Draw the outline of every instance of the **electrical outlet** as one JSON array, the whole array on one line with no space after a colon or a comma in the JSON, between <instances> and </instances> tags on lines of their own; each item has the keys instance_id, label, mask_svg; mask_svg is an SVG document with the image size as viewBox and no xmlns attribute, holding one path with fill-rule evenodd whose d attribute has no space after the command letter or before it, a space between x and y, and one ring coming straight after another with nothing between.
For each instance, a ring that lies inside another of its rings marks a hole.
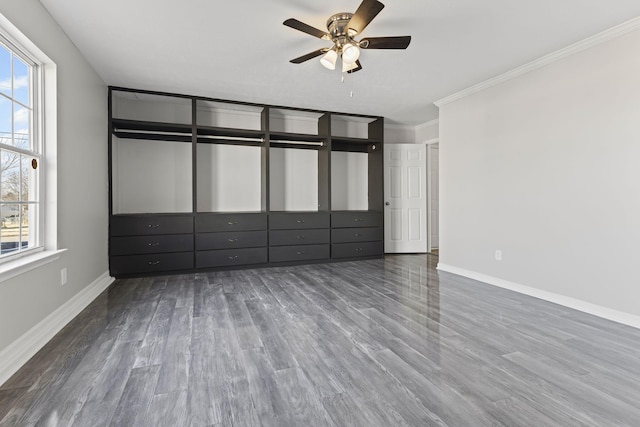
<instances>
[{"instance_id":1,"label":"electrical outlet","mask_svg":"<svg viewBox=\"0 0 640 427\"><path fill-rule=\"evenodd\" d=\"M64 286L67 282L67 268L65 267L60 270L60 282L61 286Z\"/></svg>"},{"instance_id":2,"label":"electrical outlet","mask_svg":"<svg viewBox=\"0 0 640 427\"><path fill-rule=\"evenodd\" d=\"M495 250L495 260L498 261L502 261L502 251L500 250Z\"/></svg>"}]
</instances>

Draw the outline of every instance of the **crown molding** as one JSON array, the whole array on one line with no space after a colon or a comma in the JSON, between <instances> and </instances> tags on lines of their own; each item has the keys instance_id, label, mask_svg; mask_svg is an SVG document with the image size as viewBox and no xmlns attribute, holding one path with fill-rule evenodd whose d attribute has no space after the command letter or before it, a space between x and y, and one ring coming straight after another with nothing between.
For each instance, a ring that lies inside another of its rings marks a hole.
<instances>
[{"instance_id":1,"label":"crown molding","mask_svg":"<svg viewBox=\"0 0 640 427\"><path fill-rule=\"evenodd\" d=\"M440 124L439 123L439 119L435 119L416 125L416 129L420 129L436 125Z\"/></svg>"},{"instance_id":2,"label":"crown molding","mask_svg":"<svg viewBox=\"0 0 640 427\"><path fill-rule=\"evenodd\" d=\"M502 83L570 56L610 40L617 38L626 34L640 29L640 17L637 17L573 44L544 56L540 58L492 78L434 102L438 108L458 100L491 87Z\"/></svg>"}]
</instances>

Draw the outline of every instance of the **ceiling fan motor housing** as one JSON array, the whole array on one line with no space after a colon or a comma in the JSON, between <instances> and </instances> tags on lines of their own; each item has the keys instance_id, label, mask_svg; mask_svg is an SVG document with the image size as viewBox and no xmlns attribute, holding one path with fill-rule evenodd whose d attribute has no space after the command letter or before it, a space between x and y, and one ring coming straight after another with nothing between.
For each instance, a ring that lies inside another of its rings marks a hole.
<instances>
[{"instance_id":1,"label":"ceiling fan motor housing","mask_svg":"<svg viewBox=\"0 0 640 427\"><path fill-rule=\"evenodd\" d=\"M332 37L332 40L339 49L346 43L355 43L352 37L353 37L358 33L354 29L350 29L347 27L353 15L352 13L342 12L331 16L327 21L327 28Z\"/></svg>"}]
</instances>

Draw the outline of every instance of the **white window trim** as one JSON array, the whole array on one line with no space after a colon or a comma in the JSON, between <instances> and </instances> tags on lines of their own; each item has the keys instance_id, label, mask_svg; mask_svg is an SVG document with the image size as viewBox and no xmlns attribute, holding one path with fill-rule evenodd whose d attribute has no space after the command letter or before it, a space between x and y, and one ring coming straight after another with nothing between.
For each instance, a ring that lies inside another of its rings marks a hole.
<instances>
[{"instance_id":1,"label":"white window trim","mask_svg":"<svg viewBox=\"0 0 640 427\"><path fill-rule=\"evenodd\" d=\"M31 253L17 259L13 259L0 265L0 283L23 274L29 271L40 267L60 259L61 255L68 250L66 249L62 249L58 250L41 250L35 254Z\"/></svg>"},{"instance_id":2,"label":"white window trim","mask_svg":"<svg viewBox=\"0 0 640 427\"><path fill-rule=\"evenodd\" d=\"M34 130L38 133L41 145L40 151L42 157L41 168L41 190L40 208L41 246L32 250L27 250L0 263L0 283L57 260L62 256L66 249L59 249L57 245L57 95L57 65L4 16L0 13L0 33L15 46L22 47L39 65L34 80L38 79L39 89L36 101L39 105L40 111L38 122L34 124Z\"/></svg>"}]
</instances>

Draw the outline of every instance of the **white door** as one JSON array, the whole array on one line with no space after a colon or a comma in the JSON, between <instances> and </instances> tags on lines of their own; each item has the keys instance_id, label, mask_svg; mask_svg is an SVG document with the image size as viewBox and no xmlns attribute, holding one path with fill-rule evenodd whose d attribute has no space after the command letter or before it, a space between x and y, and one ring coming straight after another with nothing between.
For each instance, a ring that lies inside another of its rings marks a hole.
<instances>
[{"instance_id":1,"label":"white door","mask_svg":"<svg viewBox=\"0 0 640 427\"><path fill-rule=\"evenodd\" d=\"M429 177L430 201L429 205L430 215L430 235L429 250L435 249L439 248L439 148L438 144L429 145Z\"/></svg>"},{"instance_id":2,"label":"white door","mask_svg":"<svg viewBox=\"0 0 640 427\"><path fill-rule=\"evenodd\" d=\"M426 145L420 144L386 144L384 150L384 178L385 212L384 218L385 234L385 253L427 253L427 200L428 196L426 171L427 167Z\"/></svg>"}]
</instances>

